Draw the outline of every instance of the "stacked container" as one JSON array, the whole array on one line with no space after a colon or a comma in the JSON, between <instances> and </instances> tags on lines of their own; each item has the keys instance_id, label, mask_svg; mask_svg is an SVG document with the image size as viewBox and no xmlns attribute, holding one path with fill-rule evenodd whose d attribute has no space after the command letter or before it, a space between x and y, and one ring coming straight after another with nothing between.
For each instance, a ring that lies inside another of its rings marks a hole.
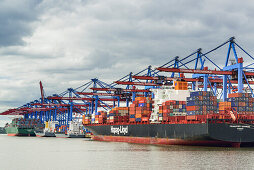
<instances>
[{"instance_id":1,"label":"stacked container","mask_svg":"<svg viewBox=\"0 0 254 170\"><path fill-rule=\"evenodd\" d=\"M103 111L98 111L99 114L98 121L100 124L106 123L107 119L107 112Z\"/></svg>"},{"instance_id":2,"label":"stacked container","mask_svg":"<svg viewBox=\"0 0 254 170\"><path fill-rule=\"evenodd\" d=\"M187 108L186 106L187 111L187 115L199 115L214 114L218 112L218 106L217 97L212 94L214 93L210 92L202 91L198 91L196 92L192 92L190 93L190 97L187 98Z\"/></svg>"},{"instance_id":3,"label":"stacked container","mask_svg":"<svg viewBox=\"0 0 254 170\"><path fill-rule=\"evenodd\" d=\"M95 122L96 124L101 123L102 123L106 122L107 116L107 112L103 111L97 111L99 112L95 113Z\"/></svg>"},{"instance_id":4,"label":"stacked container","mask_svg":"<svg viewBox=\"0 0 254 170\"><path fill-rule=\"evenodd\" d=\"M86 125L91 123L91 116L87 114L88 115L83 115L83 124L85 124Z\"/></svg>"},{"instance_id":5,"label":"stacked container","mask_svg":"<svg viewBox=\"0 0 254 170\"><path fill-rule=\"evenodd\" d=\"M219 102L219 113L221 114L225 114L227 110L231 110L231 102Z\"/></svg>"},{"instance_id":6,"label":"stacked container","mask_svg":"<svg viewBox=\"0 0 254 170\"><path fill-rule=\"evenodd\" d=\"M123 122L127 122L129 117L129 111L128 107L116 107L114 108L110 111L108 112L107 117L107 123L112 123Z\"/></svg>"},{"instance_id":7,"label":"stacked container","mask_svg":"<svg viewBox=\"0 0 254 170\"><path fill-rule=\"evenodd\" d=\"M162 121L167 121L168 117L171 116L185 116L186 114L186 101L182 101L168 100L170 101L163 102L161 107L160 105L159 108L159 116L158 120L160 121L164 120Z\"/></svg>"},{"instance_id":8,"label":"stacked container","mask_svg":"<svg viewBox=\"0 0 254 170\"><path fill-rule=\"evenodd\" d=\"M253 99L251 94L249 93L233 93L228 95L229 98L227 100L230 104L231 102L231 108L239 114L254 114L254 110L253 105L254 99Z\"/></svg>"},{"instance_id":9,"label":"stacked container","mask_svg":"<svg viewBox=\"0 0 254 170\"><path fill-rule=\"evenodd\" d=\"M132 122L148 122L152 111L152 101L150 97L138 97L134 99L136 100L132 102L134 103L130 105L129 112L129 121Z\"/></svg>"},{"instance_id":10,"label":"stacked container","mask_svg":"<svg viewBox=\"0 0 254 170\"><path fill-rule=\"evenodd\" d=\"M41 121L39 119L35 119L27 118L28 119L20 118L16 118L12 120L12 125L22 128L35 128L33 127L43 128L44 126L43 122L42 124Z\"/></svg>"}]
</instances>

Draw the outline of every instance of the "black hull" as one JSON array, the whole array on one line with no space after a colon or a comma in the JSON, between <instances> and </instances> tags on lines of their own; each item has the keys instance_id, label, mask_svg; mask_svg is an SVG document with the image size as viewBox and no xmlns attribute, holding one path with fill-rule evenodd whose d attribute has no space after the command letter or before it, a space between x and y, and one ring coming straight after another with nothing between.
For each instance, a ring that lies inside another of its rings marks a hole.
<instances>
[{"instance_id":1,"label":"black hull","mask_svg":"<svg viewBox=\"0 0 254 170\"><path fill-rule=\"evenodd\" d=\"M68 134L68 138L85 138L85 134Z\"/></svg>"},{"instance_id":2,"label":"black hull","mask_svg":"<svg viewBox=\"0 0 254 170\"><path fill-rule=\"evenodd\" d=\"M35 132L37 137L56 137L55 133L53 132L37 132L39 131Z\"/></svg>"},{"instance_id":3,"label":"black hull","mask_svg":"<svg viewBox=\"0 0 254 170\"><path fill-rule=\"evenodd\" d=\"M147 138L156 139L162 139L157 141L158 144L178 144L195 145L199 145L232 146L254 146L254 126L252 125L241 124L219 123L201 123L197 124L138 124L116 125L96 125L86 126L95 136L95 140L104 140L102 136L108 136L107 141L110 141L111 136L114 142L117 139L125 141L133 141L136 143L132 138L139 138L140 141L142 141L140 138L144 139L144 142ZM141 143L143 142L136 142Z\"/></svg>"}]
</instances>

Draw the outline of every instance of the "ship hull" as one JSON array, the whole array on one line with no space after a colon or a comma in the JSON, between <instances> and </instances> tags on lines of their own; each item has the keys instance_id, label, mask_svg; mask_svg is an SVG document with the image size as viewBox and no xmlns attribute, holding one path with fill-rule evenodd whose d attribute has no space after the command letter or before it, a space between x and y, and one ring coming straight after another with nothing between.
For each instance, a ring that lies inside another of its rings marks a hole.
<instances>
[{"instance_id":1,"label":"ship hull","mask_svg":"<svg viewBox=\"0 0 254 170\"><path fill-rule=\"evenodd\" d=\"M5 129L8 136L36 136L33 128L27 128L11 127L6 127Z\"/></svg>"},{"instance_id":2,"label":"ship hull","mask_svg":"<svg viewBox=\"0 0 254 170\"><path fill-rule=\"evenodd\" d=\"M85 138L85 134L68 134L68 138Z\"/></svg>"},{"instance_id":3,"label":"ship hull","mask_svg":"<svg viewBox=\"0 0 254 170\"><path fill-rule=\"evenodd\" d=\"M67 138L69 136L63 132L55 132L55 136L58 138Z\"/></svg>"},{"instance_id":4,"label":"ship hull","mask_svg":"<svg viewBox=\"0 0 254 170\"><path fill-rule=\"evenodd\" d=\"M55 133L53 132L39 132L37 131L35 132L37 137L56 137Z\"/></svg>"},{"instance_id":5,"label":"ship hull","mask_svg":"<svg viewBox=\"0 0 254 170\"><path fill-rule=\"evenodd\" d=\"M254 126L250 125L237 124L223 123L198 123L196 124L137 124L115 125L99 125L85 126L94 134L93 138L94 140L103 141L123 142L136 143L148 144L171 145L183 145L216 146L233 146L237 147L242 146L254 146Z\"/></svg>"}]
</instances>

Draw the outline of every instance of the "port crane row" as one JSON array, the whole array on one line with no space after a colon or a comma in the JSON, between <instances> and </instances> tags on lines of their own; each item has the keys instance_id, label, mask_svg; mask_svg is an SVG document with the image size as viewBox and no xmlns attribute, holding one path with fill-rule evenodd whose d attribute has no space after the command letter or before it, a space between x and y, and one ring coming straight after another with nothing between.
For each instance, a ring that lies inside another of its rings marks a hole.
<instances>
[{"instance_id":1,"label":"port crane row","mask_svg":"<svg viewBox=\"0 0 254 170\"><path fill-rule=\"evenodd\" d=\"M68 122L74 120L79 120L83 114L93 114L101 110L107 111L117 106L123 106L123 104L127 107L138 96L153 96L150 89L155 88L159 88L162 86L172 85L175 79L188 82L189 88L205 91L210 90L225 102L228 94L237 92L241 93L244 90L253 93L251 85L253 85L254 69L250 66L254 65L254 58L238 44L235 42L235 38L231 37L230 39L205 53L202 53L202 49L200 48L183 58L176 57L159 67L152 69L152 65L135 74L130 73L120 79L109 84L96 78L76 88L69 88L65 91L59 94L54 94L50 96L45 96L44 90L41 82L40 81L41 98L25 104L24 105L14 109L10 109L0 114L3 115L23 115L27 118L39 119L42 121L59 121L59 126L64 125L68 126ZM225 47L227 47L225 53L226 59L223 67L215 62L214 63L214 58L208 56L214 56L216 51ZM243 65L244 61L253 61L245 66ZM237 50L241 51L244 54L239 57L238 55ZM229 64L230 58L233 58L234 62L230 66Z\"/></svg>"}]
</instances>

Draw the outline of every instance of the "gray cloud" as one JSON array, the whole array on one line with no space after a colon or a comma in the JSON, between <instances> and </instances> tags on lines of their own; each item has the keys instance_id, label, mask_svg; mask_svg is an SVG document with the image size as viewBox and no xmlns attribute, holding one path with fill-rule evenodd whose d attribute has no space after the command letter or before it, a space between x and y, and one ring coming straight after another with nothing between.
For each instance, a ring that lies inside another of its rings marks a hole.
<instances>
[{"instance_id":1,"label":"gray cloud","mask_svg":"<svg viewBox=\"0 0 254 170\"><path fill-rule=\"evenodd\" d=\"M13 45L20 45L24 44L24 42L22 38L25 36L31 35L32 31L31 22L32 22L36 20L39 13L37 6L40 4L41 0L21 0L23 1L15 0L10 1L8 0L2 0L0 3L0 23L1 27L0 32L0 47L2 46L3 47Z\"/></svg>"},{"instance_id":2,"label":"gray cloud","mask_svg":"<svg viewBox=\"0 0 254 170\"><path fill-rule=\"evenodd\" d=\"M39 97L39 87L38 82L42 80L47 94L59 93L70 87L77 87L95 77L99 78L109 83L131 72L138 72L149 65L158 66L163 64L177 56L184 57L201 47L205 52L225 41L232 36L236 36L238 42L252 53L254 44L254 28L253 15L254 3L249 0L244 3L227 0L222 2L217 2L209 0L205 1L164 0L156 1L149 0L144 1L140 0L127 1L109 0L84 1L80 0L55 1L51 0L45 1L28 1L14 1L16 2L2 1L0 7L0 24L4 26L0 34L0 73L0 112L9 107L19 106ZM223 67L227 51L226 47L209 56ZM239 56L247 56L239 52Z\"/></svg>"}]
</instances>

